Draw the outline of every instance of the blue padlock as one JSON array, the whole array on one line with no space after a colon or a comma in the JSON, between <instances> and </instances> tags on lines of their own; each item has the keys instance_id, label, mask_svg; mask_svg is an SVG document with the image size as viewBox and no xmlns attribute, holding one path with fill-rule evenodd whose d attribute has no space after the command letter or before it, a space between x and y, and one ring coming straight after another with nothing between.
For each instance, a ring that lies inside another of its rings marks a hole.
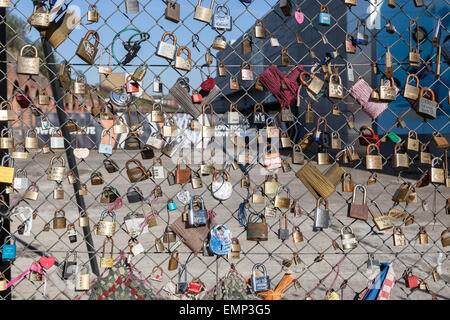
<instances>
[{"instance_id":1,"label":"blue padlock","mask_svg":"<svg viewBox=\"0 0 450 320\"><path fill-rule=\"evenodd\" d=\"M330 15L328 7L324 5L321 5L320 9L319 18L319 24L329 26L331 23L331 15Z\"/></svg>"},{"instance_id":2,"label":"blue padlock","mask_svg":"<svg viewBox=\"0 0 450 320\"><path fill-rule=\"evenodd\" d=\"M7 236L5 239L5 241L2 247L2 261L12 261L16 259L16 248L15 237L13 244L6 244L11 241L11 236Z\"/></svg>"},{"instance_id":3,"label":"blue padlock","mask_svg":"<svg viewBox=\"0 0 450 320\"><path fill-rule=\"evenodd\" d=\"M176 204L173 200L174 199L169 198L171 199L168 199L167 205L168 211L172 211L177 209L177 205Z\"/></svg>"}]
</instances>

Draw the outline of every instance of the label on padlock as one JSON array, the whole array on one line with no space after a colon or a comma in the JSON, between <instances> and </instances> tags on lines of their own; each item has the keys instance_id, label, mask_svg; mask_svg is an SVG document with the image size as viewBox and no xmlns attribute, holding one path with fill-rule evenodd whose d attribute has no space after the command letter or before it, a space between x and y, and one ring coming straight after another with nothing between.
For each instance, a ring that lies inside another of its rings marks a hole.
<instances>
[{"instance_id":1,"label":"label on padlock","mask_svg":"<svg viewBox=\"0 0 450 320\"><path fill-rule=\"evenodd\" d=\"M348 81L354 82L354 76L353 67L351 63L349 61L347 64L347 73Z\"/></svg>"}]
</instances>

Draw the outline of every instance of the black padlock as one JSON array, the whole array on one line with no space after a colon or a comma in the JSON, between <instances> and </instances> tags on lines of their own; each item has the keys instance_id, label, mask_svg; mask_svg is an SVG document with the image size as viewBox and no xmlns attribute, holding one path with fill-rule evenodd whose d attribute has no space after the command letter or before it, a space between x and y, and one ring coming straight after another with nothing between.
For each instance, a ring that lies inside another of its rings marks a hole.
<instances>
[{"instance_id":1,"label":"black padlock","mask_svg":"<svg viewBox=\"0 0 450 320\"><path fill-rule=\"evenodd\" d=\"M135 186L131 186L133 187L129 187L126 194L128 202L130 203L134 203L139 202L143 200L143 196L141 191L139 187Z\"/></svg>"},{"instance_id":2,"label":"black padlock","mask_svg":"<svg viewBox=\"0 0 450 320\"><path fill-rule=\"evenodd\" d=\"M118 164L117 166L116 162L111 159L104 159L103 162L104 166L108 173L113 173L118 171L119 169Z\"/></svg>"},{"instance_id":3,"label":"black padlock","mask_svg":"<svg viewBox=\"0 0 450 320\"><path fill-rule=\"evenodd\" d=\"M139 135L135 132L130 132L125 140L124 149L129 150L137 150L141 149L141 142L139 138Z\"/></svg>"},{"instance_id":4,"label":"black padlock","mask_svg":"<svg viewBox=\"0 0 450 320\"><path fill-rule=\"evenodd\" d=\"M76 251L70 252L71 251L67 252L65 260L63 264L63 268L62 277L65 280L69 280L71 276L75 275L76 271L77 263L77 253ZM69 258L72 254L74 258L72 261L69 261Z\"/></svg>"},{"instance_id":5,"label":"black padlock","mask_svg":"<svg viewBox=\"0 0 450 320\"><path fill-rule=\"evenodd\" d=\"M144 148L141 152L141 155L143 160L150 159L154 158L154 150L152 148L148 147Z\"/></svg>"}]
</instances>

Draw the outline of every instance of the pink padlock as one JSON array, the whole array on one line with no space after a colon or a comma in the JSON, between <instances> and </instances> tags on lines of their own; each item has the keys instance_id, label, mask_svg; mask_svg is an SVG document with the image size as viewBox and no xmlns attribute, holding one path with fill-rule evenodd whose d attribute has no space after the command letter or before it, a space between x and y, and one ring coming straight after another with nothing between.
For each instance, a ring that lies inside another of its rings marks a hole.
<instances>
[{"instance_id":1,"label":"pink padlock","mask_svg":"<svg viewBox=\"0 0 450 320\"><path fill-rule=\"evenodd\" d=\"M304 15L301 11L301 7L299 6L297 6L296 9L296 11L294 15L295 19L296 20L298 24L302 24L304 20Z\"/></svg>"},{"instance_id":2,"label":"pink padlock","mask_svg":"<svg viewBox=\"0 0 450 320\"><path fill-rule=\"evenodd\" d=\"M128 75L127 79L126 80L126 92L128 93L132 93L139 92L139 86L138 82L134 81L131 80L131 75Z\"/></svg>"},{"instance_id":3,"label":"pink padlock","mask_svg":"<svg viewBox=\"0 0 450 320\"><path fill-rule=\"evenodd\" d=\"M201 94L196 90L193 90L192 99L193 103L198 103L202 102L203 98Z\"/></svg>"},{"instance_id":4,"label":"pink padlock","mask_svg":"<svg viewBox=\"0 0 450 320\"><path fill-rule=\"evenodd\" d=\"M163 269L161 267L157 266L155 266L152 270L152 272L150 276L151 281L152 280L161 282L163 279ZM161 272L157 273L158 269Z\"/></svg>"}]
</instances>

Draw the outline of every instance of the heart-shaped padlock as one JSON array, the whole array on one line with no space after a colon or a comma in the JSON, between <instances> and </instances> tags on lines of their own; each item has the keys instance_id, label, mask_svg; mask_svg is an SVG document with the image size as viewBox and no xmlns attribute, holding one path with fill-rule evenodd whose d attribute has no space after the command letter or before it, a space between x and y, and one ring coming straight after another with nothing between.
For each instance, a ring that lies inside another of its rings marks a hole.
<instances>
[{"instance_id":1,"label":"heart-shaped padlock","mask_svg":"<svg viewBox=\"0 0 450 320\"><path fill-rule=\"evenodd\" d=\"M45 256L41 257L39 261L41 266L46 269L50 269L54 264L55 262L55 258L53 257L43 257Z\"/></svg>"},{"instance_id":2,"label":"heart-shaped padlock","mask_svg":"<svg viewBox=\"0 0 450 320\"><path fill-rule=\"evenodd\" d=\"M185 190L184 191L180 191L177 195L178 200L183 204L185 205L189 203L190 203L190 199L191 197L189 191Z\"/></svg>"},{"instance_id":3,"label":"heart-shaped padlock","mask_svg":"<svg viewBox=\"0 0 450 320\"><path fill-rule=\"evenodd\" d=\"M300 7L297 7L297 9L294 15L295 19L298 24L302 24L304 20L304 15L301 11Z\"/></svg>"}]
</instances>

